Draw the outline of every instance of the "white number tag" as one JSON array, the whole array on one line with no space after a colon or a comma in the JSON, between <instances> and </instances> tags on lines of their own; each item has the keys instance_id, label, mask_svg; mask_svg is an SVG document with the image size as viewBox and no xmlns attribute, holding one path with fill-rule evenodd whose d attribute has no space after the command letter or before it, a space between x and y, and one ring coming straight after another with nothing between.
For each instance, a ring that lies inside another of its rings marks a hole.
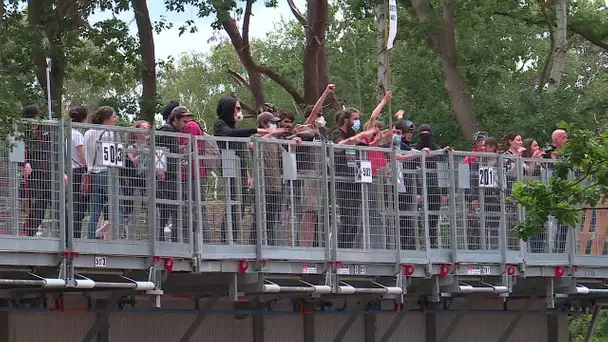
<instances>
[{"instance_id":1,"label":"white number tag","mask_svg":"<svg viewBox=\"0 0 608 342\"><path fill-rule=\"evenodd\" d=\"M160 148L155 151L156 156L155 157L155 167L156 171L165 172L167 171L167 161L166 150L162 148Z\"/></svg>"},{"instance_id":2,"label":"white number tag","mask_svg":"<svg viewBox=\"0 0 608 342\"><path fill-rule=\"evenodd\" d=\"M94 267L99 268L103 268L107 267L107 262L106 257L95 257L94 260Z\"/></svg>"},{"instance_id":3,"label":"white number tag","mask_svg":"<svg viewBox=\"0 0 608 342\"><path fill-rule=\"evenodd\" d=\"M360 161L359 163L359 167L357 168L356 181L362 183L371 183L373 182L372 175L372 169L371 162L369 161Z\"/></svg>"},{"instance_id":4,"label":"white number tag","mask_svg":"<svg viewBox=\"0 0 608 342\"><path fill-rule=\"evenodd\" d=\"M479 182L479 187L486 188L495 188L497 187L496 180L496 169L493 167L480 167L479 170L479 176L478 174Z\"/></svg>"},{"instance_id":5,"label":"white number tag","mask_svg":"<svg viewBox=\"0 0 608 342\"><path fill-rule=\"evenodd\" d=\"M101 150L101 156L102 166L111 167L124 167L123 144L119 143L107 142L100 142Z\"/></svg>"}]
</instances>

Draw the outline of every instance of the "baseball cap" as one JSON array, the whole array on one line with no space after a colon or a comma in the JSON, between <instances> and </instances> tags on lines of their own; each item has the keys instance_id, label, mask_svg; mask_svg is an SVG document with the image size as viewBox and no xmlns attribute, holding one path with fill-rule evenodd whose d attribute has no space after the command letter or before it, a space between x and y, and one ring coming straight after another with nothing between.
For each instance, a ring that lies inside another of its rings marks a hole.
<instances>
[{"instance_id":1,"label":"baseball cap","mask_svg":"<svg viewBox=\"0 0 608 342\"><path fill-rule=\"evenodd\" d=\"M474 137L474 141L478 141L483 140L487 138L488 138L488 133L484 131L479 131L475 133Z\"/></svg>"},{"instance_id":2,"label":"baseball cap","mask_svg":"<svg viewBox=\"0 0 608 342\"><path fill-rule=\"evenodd\" d=\"M183 116L193 116L190 112L187 107L183 106L177 106L172 110L170 116L169 114L169 119L171 119L178 115Z\"/></svg>"},{"instance_id":3,"label":"baseball cap","mask_svg":"<svg viewBox=\"0 0 608 342\"><path fill-rule=\"evenodd\" d=\"M281 120L273 114L269 112L263 112L259 114L257 118L257 122L259 123L271 121L272 122L277 122Z\"/></svg>"}]
</instances>

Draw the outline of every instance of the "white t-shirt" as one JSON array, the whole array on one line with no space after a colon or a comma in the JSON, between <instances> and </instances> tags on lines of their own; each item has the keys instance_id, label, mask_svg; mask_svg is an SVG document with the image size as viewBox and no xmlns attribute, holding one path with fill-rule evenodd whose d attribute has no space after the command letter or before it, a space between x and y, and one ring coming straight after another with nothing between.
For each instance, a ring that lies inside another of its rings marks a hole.
<instances>
[{"instance_id":1,"label":"white t-shirt","mask_svg":"<svg viewBox=\"0 0 608 342\"><path fill-rule=\"evenodd\" d=\"M99 173L107 170L107 167L103 166L97 166L94 164L99 164L101 156L98 151L98 142L103 141L107 141L111 142L115 141L113 131L98 129L89 129L84 135L85 155L87 168L90 173Z\"/></svg>"},{"instance_id":2,"label":"white t-shirt","mask_svg":"<svg viewBox=\"0 0 608 342\"><path fill-rule=\"evenodd\" d=\"M72 129L71 147L72 151L72 169L82 168L86 166L86 160L81 160L81 158L77 151L77 147L85 145L85 140L83 134L76 129Z\"/></svg>"}]
</instances>

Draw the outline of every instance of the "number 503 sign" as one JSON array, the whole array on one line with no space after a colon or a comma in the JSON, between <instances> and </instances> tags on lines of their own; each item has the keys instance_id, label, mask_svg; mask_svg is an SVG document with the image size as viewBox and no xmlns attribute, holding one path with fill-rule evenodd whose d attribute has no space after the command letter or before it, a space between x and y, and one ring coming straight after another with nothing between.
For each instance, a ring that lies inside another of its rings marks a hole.
<instances>
[{"instance_id":1,"label":"number 503 sign","mask_svg":"<svg viewBox=\"0 0 608 342\"><path fill-rule=\"evenodd\" d=\"M100 145L101 158L101 162L102 166L111 167L124 167L123 144L119 143L109 142L101 142Z\"/></svg>"},{"instance_id":2,"label":"number 503 sign","mask_svg":"<svg viewBox=\"0 0 608 342\"><path fill-rule=\"evenodd\" d=\"M359 161L357 166L356 178L356 182L361 183L371 183L373 182L372 173L372 169L371 162L369 161Z\"/></svg>"}]
</instances>

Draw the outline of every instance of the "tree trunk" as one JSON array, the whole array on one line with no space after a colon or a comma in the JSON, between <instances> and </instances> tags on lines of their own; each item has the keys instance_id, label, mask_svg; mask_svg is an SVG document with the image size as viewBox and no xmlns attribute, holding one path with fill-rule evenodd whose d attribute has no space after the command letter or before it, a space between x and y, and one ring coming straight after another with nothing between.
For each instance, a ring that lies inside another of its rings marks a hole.
<instances>
[{"instance_id":1,"label":"tree trunk","mask_svg":"<svg viewBox=\"0 0 608 342\"><path fill-rule=\"evenodd\" d=\"M478 128L478 124L473 117L474 109L474 104L465 79L461 72L456 47L455 29L453 18L453 10L451 1L443 1L443 24L440 32L429 35L429 44L439 56L444 73L444 87L449 98L463 137L468 141L472 141L474 135ZM410 0L420 22L424 23L428 21L431 15L435 16L436 14L428 0Z\"/></svg>"},{"instance_id":2,"label":"tree trunk","mask_svg":"<svg viewBox=\"0 0 608 342\"><path fill-rule=\"evenodd\" d=\"M307 104L314 104L317 100L320 94L319 90L322 86L322 78L328 81L327 68L327 60L323 57L325 42L325 33L327 21L328 9L328 5L327 0L318 1L316 0L307 0L307 18L308 28L306 29L307 43L304 54L303 68L304 70L304 99ZM318 63L325 61L324 67Z\"/></svg>"},{"instance_id":3,"label":"tree trunk","mask_svg":"<svg viewBox=\"0 0 608 342\"><path fill-rule=\"evenodd\" d=\"M243 17L242 31L240 31L234 18L227 13L220 7L216 6L217 15L221 22L222 26L228 35L235 50L240 60L248 75L248 86L254 98L257 109L266 102L263 88L261 75L262 71L258 67L252 57L249 41L249 25L252 12L253 0L247 0Z\"/></svg>"},{"instance_id":4,"label":"tree trunk","mask_svg":"<svg viewBox=\"0 0 608 342\"><path fill-rule=\"evenodd\" d=\"M553 31L555 35L555 43L553 55L553 62L549 78L548 92L554 92L559 86L564 70L565 70L566 56L568 46L566 32L567 34L567 20L568 0L557 0L555 5L556 11L556 29Z\"/></svg>"},{"instance_id":5,"label":"tree trunk","mask_svg":"<svg viewBox=\"0 0 608 342\"><path fill-rule=\"evenodd\" d=\"M50 75L51 81L51 93L52 105L53 117L57 118L61 117L62 109L62 105L63 85L65 77L65 59L63 53L64 53L62 48L59 48L57 52L51 57L51 71Z\"/></svg>"},{"instance_id":6,"label":"tree trunk","mask_svg":"<svg viewBox=\"0 0 608 342\"><path fill-rule=\"evenodd\" d=\"M385 64L386 32L386 8L384 2L375 6L375 11L376 25L377 43L378 59L377 82L377 95L378 101L382 99L388 87L387 68Z\"/></svg>"},{"instance_id":7,"label":"tree trunk","mask_svg":"<svg viewBox=\"0 0 608 342\"><path fill-rule=\"evenodd\" d=\"M27 10L29 27L32 33L31 49L30 53L32 62L34 67L37 80L45 95L47 92L47 73L46 75L47 64L45 50L43 40L44 34L43 26L41 21L43 9L41 0L28 0L28 6Z\"/></svg>"},{"instance_id":8,"label":"tree trunk","mask_svg":"<svg viewBox=\"0 0 608 342\"><path fill-rule=\"evenodd\" d=\"M143 60L142 79L142 98L140 102L141 111L140 118L149 122L154 123L156 108L156 69L154 39L152 26L146 0L132 0L132 5L134 9L137 26L140 45L140 52Z\"/></svg>"}]
</instances>

